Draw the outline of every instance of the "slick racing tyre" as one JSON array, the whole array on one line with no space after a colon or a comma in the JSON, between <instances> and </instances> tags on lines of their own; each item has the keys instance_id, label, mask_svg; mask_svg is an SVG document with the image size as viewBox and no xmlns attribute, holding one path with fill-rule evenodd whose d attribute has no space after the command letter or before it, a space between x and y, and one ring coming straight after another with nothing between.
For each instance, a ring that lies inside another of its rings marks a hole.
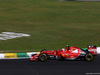
<instances>
[{"instance_id":1,"label":"slick racing tyre","mask_svg":"<svg viewBox=\"0 0 100 75\"><path fill-rule=\"evenodd\" d=\"M93 60L93 55L89 53L90 54L86 54L85 56L85 60L88 61L88 62Z\"/></svg>"},{"instance_id":2,"label":"slick racing tyre","mask_svg":"<svg viewBox=\"0 0 100 75\"><path fill-rule=\"evenodd\" d=\"M43 62L47 61L47 55L43 53L44 54L40 54L39 56L39 60Z\"/></svg>"},{"instance_id":3,"label":"slick racing tyre","mask_svg":"<svg viewBox=\"0 0 100 75\"><path fill-rule=\"evenodd\" d=\"M43 49L39 52L48 51L45 49Z\"/></svg>"}]
</instances>

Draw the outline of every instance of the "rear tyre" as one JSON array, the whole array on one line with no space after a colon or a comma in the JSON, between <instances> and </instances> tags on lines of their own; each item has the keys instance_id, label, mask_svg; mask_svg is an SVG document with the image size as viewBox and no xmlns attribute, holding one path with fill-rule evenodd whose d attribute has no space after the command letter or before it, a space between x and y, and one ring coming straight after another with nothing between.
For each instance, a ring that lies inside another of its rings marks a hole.
<instances>
[{"instance_id":1,"label":"rear tyre","mask_svg":"<svg viewBox=\"0 0 100 75\"><path fill-rule=\"evenodd\" d=\"M89 53L90 54L86 54L85 56L85 60L88 61L88 62L93 60L93 55Z\"/></svg>"},{"instance_id":2,"label":"rear tyre","mask_svg":"<svg viewBox=\"0 0 100 75\"><path fill-rule=\"evenodd\" d=\"M43 53L44 54L40 54L39 56L39 60L43 62L47 61L47 55Z\"/></svg>"}]
</instances>

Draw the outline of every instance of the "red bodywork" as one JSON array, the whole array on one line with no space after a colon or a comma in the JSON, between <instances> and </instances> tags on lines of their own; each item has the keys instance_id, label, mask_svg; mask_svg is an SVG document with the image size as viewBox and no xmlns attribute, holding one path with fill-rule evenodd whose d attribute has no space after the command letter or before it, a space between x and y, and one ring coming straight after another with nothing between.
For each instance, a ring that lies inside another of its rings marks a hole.
<instances>
[{"instance_id":1,"label":"red bodywork","mask_svg":"<svg viewBox=\"0 0 100 75\"><path fill-rule=\"evenodd\" d=\"M39 54L35 54L37 55L33 55L30 59L30 61L34 61L38 60Z\"/></svg>"},{"instance_id":2,"label":"red bodywork","mask_svg":"<svg viewBox=\"0 0 100 75\"><path fill-rule=\"evenodd\" d=\"M93 46L88 46L88 50L91 54L96 55L97 55L97 47Z\"/></svg>"},{"instance_id":3,"label":"red bodywork","mask_svg":"<svg viewBox=\"0 0 100 75\"><path fill-rule=\"evenodd\" d=\"M83 51L81 50L77 47L70 47L70 49L68 50L66 49L65 51L61 50L54 51L56 50L48 51L44 51L40 53L44 53L49 55L61 57L61 56L65 58L75 58L79 56L77 55L81 54L79 53Z\"/></svg>"},{"instance_id":4,"label":"red bodywork","mask_svg":"<svg viewBox=\"0 0 100 75\"><path fill-rule=\"evenodd\" d=\"M49 56L56 56L65 58L70 59L74 59L81 55L81 54L85 55L85 52L80 49L81 48L75 47L70 47L69 50L65 49L66 50L59 50L55 51L57 50L52 50L44 51L39 54L34 55L29 59L32 61L34 61L38 60L39 55L43 53L48 55ZM97 54L96 48L92 47L94 48L88 48L90 53L93 54Z\"/></svg>"}]
</instances>

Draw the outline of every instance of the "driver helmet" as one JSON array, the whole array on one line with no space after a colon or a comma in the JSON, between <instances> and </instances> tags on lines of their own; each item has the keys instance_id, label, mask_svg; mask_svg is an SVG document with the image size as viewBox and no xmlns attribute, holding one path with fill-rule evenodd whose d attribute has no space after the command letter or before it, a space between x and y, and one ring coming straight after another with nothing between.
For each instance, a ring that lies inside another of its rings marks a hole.
<instances>
[{"instance_id":1,"label":"driver helmet","mask_svg":"<svg viewBox=\"0 0 100 75\"><path fill-rule=\"evenodd\" d=\"M70 46L68 45L66 45L66 49L69 50L70 48Z\"/></svg>"}]
</instances>

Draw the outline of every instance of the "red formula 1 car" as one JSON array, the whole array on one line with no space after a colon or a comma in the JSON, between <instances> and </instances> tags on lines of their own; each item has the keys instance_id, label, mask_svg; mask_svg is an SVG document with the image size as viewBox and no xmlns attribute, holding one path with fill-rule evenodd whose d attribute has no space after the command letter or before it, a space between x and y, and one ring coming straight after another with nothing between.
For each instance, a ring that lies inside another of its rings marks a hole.
<instances>
[{"instance_id":1,"label":"red formula 1 car","mask_svg":"<svg viewBox=\"0 0 100 75\"><path fill-rule=\"evenodd\" d=\"M45 49L44 49L39 53L41 54L33 54L31 58L29 59L32 61L40 60L41 61L47 61L47 59L51 59L62 60L81 60L92 61L94 57L94 55L97 55L97 50L96 46L90 45L89 45L87 50L84 50L77 47L71 47L67 46L66 49L56 50L48 50L48 51Z\"/></svg>"}]
</instances>

